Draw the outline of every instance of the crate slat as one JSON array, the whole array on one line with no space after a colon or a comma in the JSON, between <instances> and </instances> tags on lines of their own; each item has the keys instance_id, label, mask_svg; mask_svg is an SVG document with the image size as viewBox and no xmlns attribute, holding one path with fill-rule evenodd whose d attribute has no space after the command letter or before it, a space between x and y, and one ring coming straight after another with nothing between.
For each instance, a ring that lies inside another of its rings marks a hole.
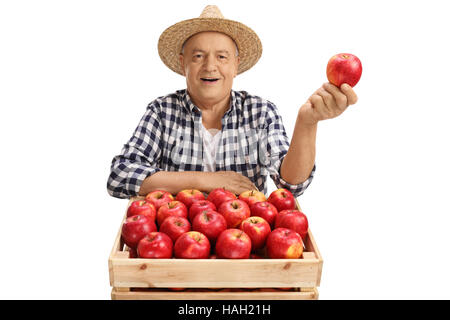
<instances>
[{"instance_id":1,"label":"crate slat","mask_svg":"<svg viewBox=\"0 0 450 320\"><path fill-rule=\"evenodd\" d=\"M213 292L209 291L199 292L189 292L183 291L179 292L157 291L134 291L122 292L113 287L111 294L112 299L117 300L314 300L318 299L318 290L312 287L311 291L292 291L286 292L274 290L273 292L260 292L256 291L242 292Z\"/></svg>"}]
</instances>

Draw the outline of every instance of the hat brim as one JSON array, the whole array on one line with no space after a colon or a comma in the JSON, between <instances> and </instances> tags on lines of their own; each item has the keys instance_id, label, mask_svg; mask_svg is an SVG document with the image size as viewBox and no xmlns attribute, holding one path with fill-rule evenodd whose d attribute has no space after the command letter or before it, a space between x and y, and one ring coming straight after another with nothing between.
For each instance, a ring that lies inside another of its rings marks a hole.
<instances>
[{"instance_id":1,"label":"hat brim","mask_svg":"<svg viewBox=\"0 0 450 320\"><path fill-rule=\"evenodd\" d=\"M254 31L245 25L239 22L220 18L195 18L193 19L185 20L173 25L165 30L160 36L158 44L158 50L160 57L166 66L178 74L183 75L183 71L180 64L179 57L184 43L187 39L196 34L201 32L210 31L220 32L226 34L234 40L238 48L239 52L240 62L237 73L240 74L254 66L262 55L262 45L260 40Z\"/></svg>"}]
</instances>

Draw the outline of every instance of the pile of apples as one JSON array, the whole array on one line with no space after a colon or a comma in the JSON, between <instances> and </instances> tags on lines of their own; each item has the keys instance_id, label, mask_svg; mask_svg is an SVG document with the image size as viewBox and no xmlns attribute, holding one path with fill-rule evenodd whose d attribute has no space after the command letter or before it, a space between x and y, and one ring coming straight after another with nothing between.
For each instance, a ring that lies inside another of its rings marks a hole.
<instances>
[{"instance_id":1,"label":"pile of apples","mask_svg":"<svg viewBox=\"0 0 450 320\"><path fill-rule=\"evenodd\" d=\"M300 258L303 252L303 241L306 237L308 229L308 220L304 213L296 209L296 201L291 192L286 189L274 190L267 199L263 193L255 190L246 191L237 196L225 188L216 188L205 196L201 191L193 189L180 191L175 197L169 192L161 190L153 191L146 195L145 200L138 200L131 203L127 210L127 217L122 226L121 236L123 241L130 249L130 258L171 258L194 259L260 259L264 258L291 259Z\"/></svg>"}]
</instances>

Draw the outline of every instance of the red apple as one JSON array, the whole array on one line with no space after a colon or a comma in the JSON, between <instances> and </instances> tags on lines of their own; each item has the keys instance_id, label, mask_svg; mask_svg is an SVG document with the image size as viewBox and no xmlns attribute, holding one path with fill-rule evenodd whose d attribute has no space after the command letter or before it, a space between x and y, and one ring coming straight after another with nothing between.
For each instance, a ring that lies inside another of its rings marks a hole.
<instances>
[{"instance_id":1,"label":"red apple","mask_svg":"<svg viewBox=\"0 0 450 320\"><path fill-rule=\"evenodd\" d=\"M191 224L186 218L177 216L168 216L163 222L158 230L168 235L172 240L174 242L176 241L179 236L186 232L191 231Z\"/></svg>"},{"instance_id":2,"label":"red apple","mask_svg":"<svg viewBox=\"0 0 450 320\"><path fill-rule=\"evenodd\" d=\"M204 200L206 199L204 195L201 191L194 189L187 189L179 192L176 196L175 200L183 202L188 209L189 209L192 204L197 201Z\"/></svg>"},{"instance_id":3,"label":"red apple","mask_svg":"<svg viewBox=\"0 0 450 320\"><path fill-rule=\"evenodd\" d=\"M189 209L189 220L192 222L194 218L197 214L206 210L211 211L217 211L217 209L215 205L211 201L205 200L201 200L192 204L190 208Z\"/></svg>"},{"instance_id":4,"label":"red apple","mask_svg":"<svg viewBox=\"0 0 450 320\"><path fill-rule=\"evenodd\" d=\"M248 259L250 255L251 251L251 240L249 236L242 230L236 229L231 228L224 231L220 234L215 245L217 258L236 259Z\"/></svg>"},{"instance_id":5,"label":"red apple","mask_svg":"<svg viewBox=\"0 0 450 320\"><path fill-rule=\"evenodd\" d=\"M140 258L171 258L173 249L173 241L169 236L164 233L160 232L152 232L140 240L137 247L137 253Z\"/></svg>"},{"instance_id":6,"label":"red apple","mask_svg":"<svg viewBox=\"0 0 450 320\"><path fill-rule=\"evenodd\" d=\"M222 214L227 222L227 228L238 228L242 221L249 217L250 217L250 209L245 201L237 199L233 200L229 200L222 203L218 210L219 213Z\"/></svg>"},{"instance_id":7,"label":"red apple","mask_svg":"<svg viewBox=\"0 0 450 320\"><path fill-rule=\"evenodd\" d=\"M257 202L250 206L251 216L257 216L261 217L267 221L271 227L272 228L273 228L276 216L277 216L278 212L278 211L274 205L267 201L263 201L261 202Z\"/></svg>"},{"instance_id":8,"label":"red apple","mask_svg":"<svg viewBox=\"0 0 450 320\"><path fill-rule=\"evenodd\" d=\"M147 194L145 198L145 201L152 203L155 207L156 211L157 212L162 205L169 202L174 200L174 199L173 195L166 191L162 190L156 190Z\"/></svg>"},{"instance_id":9,"label":"red apple","mask_svg":"<svg viewBox=\"0 0 450 320\"><path fill-rule=\"evenodd\" d=\"M222 232L227 229L227 223L224 217L219 213L215 211L209 211L205 210L205 211L201 213L196 215L193 221L192 225L192 229L199 232L203 233L207 237L211 244L214 244L221 233Z\"/></svg>"},{"instance_id":10,"label":"red apple","mask_svg":"<svg viewBox=\"0 0 450 320\"><path fill-rule=\"evenodd\" d=\"M211 191L208 195L207 200L212 202L217 207L215 208L219 208L222 203L226 201L231 200L237 199L236 195L230 191L223 188L216 188Z\"/></svg>"},{"instance_id":11,"label":"red apple","mask_svg":"<svg viewBox=\"0 0 450 320\"><path fill-rule=\"evenodd\" d=\"M130 217L134 215L140 215L138 214L149 216L154 222L156 218L156 209L154 205L144 200L136 200L138 201L133 201L127 210L127 217Z\"/></svg>"},{"instance_id":12,"label":"red apple","mask_svg":"<svg viewBox=\"0 0 450 320\"><path fill-rule=\"evenodd\" d=\"M252 204L263 201L266 201L266 197L265 197L264 193L261 192L256 190L250 190L242 192L239 196L238 199L245 201L248 205L250 208Z\"/></svg>"},{"instance_id":13,"label":"red apple","mask_svg":"<svg viewBox=\"0 0 450 320\"><path fill-rule=\"evenodd\" d=\"M267 251L269 258L276 259L295 259L300 258L303 252L303 243L300 235L294 231L290 229L284 228L277 228L271 232L267 238L266 243Z\"/></svg>"},{"instance_id":14,"label":"red apple","mask_svg":"<svg viewBox=\"0 0 450 320\"><path fill-rule=\"evenodd\" d=\"M169 202L162 205L158 210L156 219L157 219L158 226L161 226L163 222L167 217L172 216L187 218L187 208L182 202L174 200L174 201Z\"/></svg>"},{"instance_id":15,"label":"red apple","mask_svg":"<svg viewBox=\"0 0 450 320\"><path fill-rule=\"evenodd\" d=\"M295 209L296 207L295 197L293 195L289 190L282 188L281 188L274 191L270 194L268 199L267 201L274 205L277 208L278 212L283 211L281 210Z\"/></svg>"},{"instance_id":16,"label":"red apple","mask_svg":"<svg viewBox=\"0 0 450 320\"><path fill-rule=\"evenodd\" d=\"M135 248L129 248L129 258L138 258L137 251L137 249Z\"/></svg>"},{"instance_id":17,"label":"red apple","mask_svg":"<svg viewBox=\"0 0 450 320\"><path fill-rule=\"evenodd\" d=\"M157 228L154 221L150 217L143 215L136 215L131 217L126 218L122 226L121 236L126 245L131 248L136 248L140 240L146 235L152 232L157 231Z\"/></svg>"},{"instance_id":18,"label":"red apple","mask_svg":"<svg viewBox=\"0 0 450 320\"><path fill-rule=\"evenodd\" d=\"M262 218L257 216L253 216L246 219L241 223L240 229L246 233L250 237L252 244L252 250L257 250L262 248L265 244L267 236L270 234L271 230L270 226L268 222Z\"/></svg>"},{"instance_id":19,"label":"red apple","mask_svg":"<svg viewBox=\"0 0 450 320\"><path fill-rule=\"evenodd\" d=\"M303 240L305 239L308 231L308 222L307 218L305 214L298 210L283 210L277 215L275 223L275 228L284 227L282 228L287 228L291 229L296 232L301 236Z\"/></svg>"},{"instance_id":20,"label":"red apple","mask_svg":"<svg viewBox=\"0 0 450 320\"><path fill-rule=\"evenodd\" d=\"M361 62L358 57L352 54L346 53L342 53L332 56L328 62L326 71L329 82L339 87L344 83L346 83L352 87L356 85L360 79L362 72L362 66Z\"/></svg>"},{"instance_id":21,"label":"red apple","mask_svg":"<svg viewBox=\"0 0 450 320\"><path fill-rule=\"evenodd\" d=\"M180 236L175 242L174 251L176 258L191 259L205 259L209 258L211 248L210 243L207 237L201 233L196 231L189 231Z\"/></svg>"}]
</instances>

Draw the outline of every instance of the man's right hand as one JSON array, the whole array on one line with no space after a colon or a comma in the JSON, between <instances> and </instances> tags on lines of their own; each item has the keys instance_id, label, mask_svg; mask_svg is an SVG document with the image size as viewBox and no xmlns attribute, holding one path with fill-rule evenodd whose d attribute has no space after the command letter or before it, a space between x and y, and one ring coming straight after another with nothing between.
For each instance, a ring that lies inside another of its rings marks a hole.
<instances>
[{"instance_id":1,"label":"man's right hand","mask_svg":"<svg viewBox=\"0 0 450 320\"><path fill-rule=\"evenodd\" d=\"M211 172L205 173L206 179L202 182L204 191L209 192L216 188L224 188L238 195L245 191L250 190L258 190L251 180L239 173L232 171L220 171L216 172Z\"/></svg>"},{"instance_id":2,"label":"man's right hand","mask_svg":"<svg viewBox=\"0 0 450 320\"><path fill-rule=\"evenodd\" d=\"M164 190L176 195L180 191L186 189L197 189L208 193L217 188L224 188L238 195L247 190L257 190L254 184L246 177L239 173L232 171L204 172L194 171L171 172L165 171L160 171L144 179L139 191L139 195L144 196L150 192L156 190Z\"/></svg>"}]
</instances>

